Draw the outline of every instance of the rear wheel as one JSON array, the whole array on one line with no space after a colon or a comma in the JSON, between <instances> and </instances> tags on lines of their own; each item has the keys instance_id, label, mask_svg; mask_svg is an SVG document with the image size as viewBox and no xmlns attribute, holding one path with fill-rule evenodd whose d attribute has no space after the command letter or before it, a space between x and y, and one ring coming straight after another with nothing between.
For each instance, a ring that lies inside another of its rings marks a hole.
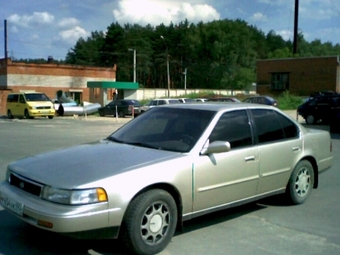
<instances>
[{"instance_id":1,"label":"rear wheel","mask_svg":"<svg viewBox=\"0 0 340 255\"><path fill-rule=\"evenodd\" d=\"M315 119L314 115L310 114L308 115L307 115L305 119L307 124L315 124L316 123L316 119Z\"/></svg>"},{"instance_id":2,"label":"rear wheel","mask_svg":"<svg viewBox=\"0 0 340 255\"><path fill-rule=\"evenodd\" d=\"M289 200L294 204L301 204L305 202L309 196L313 188L314 180L314 173L312 165L309 161L305 160L301 160L295 167L289 180L289 182L287 186L286 193Z\"/></svg>"},{"instance_id":3,"label":"rear wheel","mask_svg":"<svg viewBox=\"0 0 340 255\"><path fill-rule=\"evenodd\" d=\"M13 116L10 109L9 111L8 109L7 114L8 119L13 119Z\"/></svg>"},{"instance_id":4,"label":"rear wheel","mask_svg":"<svg viewBox=\"0 0 340 255\"><path fill-rule=\"evenodd\" d=\"M177 223L177 206L172 196L164 190L157 189L155 190L150 190L136 197L129 206L126 212L122 226L122 238L126 247L134 253L139 254L149 255L158 253L164 249L171 240L175 231Z\"/></svg>"},{"instance_id":5,"label":"rear wheel","mask_svg":"<svg viewBox=\"0 0 340 255\"><path fill-rule=\"evenodd\" d=\"M49 119L53 119L54 116L48 116Z\"/></svg>"}]
</instances>

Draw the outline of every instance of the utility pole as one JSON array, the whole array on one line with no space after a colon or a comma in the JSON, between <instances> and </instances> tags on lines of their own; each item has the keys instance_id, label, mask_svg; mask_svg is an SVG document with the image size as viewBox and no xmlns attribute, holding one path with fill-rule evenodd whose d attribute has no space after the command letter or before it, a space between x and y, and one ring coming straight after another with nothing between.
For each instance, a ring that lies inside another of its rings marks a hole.
<instances>
[{"instance_id":1,"label":"utility pole","mask_svg":"<svg viewBox=\"0 0 340 255\"><path fill-rule=\"evenodd\" d=\"M4 40L5 38L4 47L4 53L5 59L6 61L8 57L7 48L7 20L4 20Z\"/></svg>"},{"instance_id":2,"label":"utility pole","mask_svg":"<svg viewBox=\"0 0 340 255\"><path fill-rule=\"evenodd\" d=\"M185 94L187 94L186 82L187 78L187 69L186 67L184 73L183 71L184 77L184 84Z\"/></svg>"},{"instance_id":3,"label":"utility pole","mask_svg":"<svg viewBox=\"0 0 340 255\"><path fill-rule=\"evenodd\" d=\"M298 18L299 14L298 16L299 10L299 0L295 0L295 5L294 22L294 35L293 50L293 54L297 54L297 48L298 32Z\"/></svg>"},{"instance_id":4,"label":"utility pole","mask_svg":"<svg viewBox=\"0 0 340 255\"><path fill-rule=\"evenodd\" d=\"M134 74L133 82L136 83L136 49L132 49L130 48L127 50L132 51L133 51L133 76Z\"/></svg>"}]
</instances>

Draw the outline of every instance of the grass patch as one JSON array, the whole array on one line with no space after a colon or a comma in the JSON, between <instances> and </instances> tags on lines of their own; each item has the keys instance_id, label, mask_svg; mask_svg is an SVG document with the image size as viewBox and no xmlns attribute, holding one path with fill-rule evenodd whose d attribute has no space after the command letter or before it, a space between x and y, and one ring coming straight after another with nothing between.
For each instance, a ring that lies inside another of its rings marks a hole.
<instances>
[{"instance_id":1,"label":"grass patch","mask_svg":"<svg viewBox=\"0 0 340 255\"><path fill-rule=\"evenodd\" d=\"M289 91L286 91L282 93L277 99L279 103L279 108L282 110L293 110L297 109L297 107L303 103L303 101L301 97L290 95Z\"/></svg>"}]
</instances>

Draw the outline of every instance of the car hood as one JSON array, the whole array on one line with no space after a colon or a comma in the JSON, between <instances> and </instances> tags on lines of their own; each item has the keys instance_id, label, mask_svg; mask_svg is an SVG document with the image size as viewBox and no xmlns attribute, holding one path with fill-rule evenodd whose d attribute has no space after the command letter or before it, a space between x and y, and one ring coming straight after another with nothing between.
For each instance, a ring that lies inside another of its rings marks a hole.
<instances>
[{"instance_id":1,"label":"car hood","mask_svg":"<svg viewBox=\"0 0 340 255\"><path fill-rule=\"evenodd\" d=\"M103 140L99 142L90 144L85 144L53 151L24 158L14 162L9 165L9 170L31 180L44 184L61 188L73 188L102 179L148 165L154 164L181 156L183 154L176 152L166 151L123 144Z\"/></svg>"}]
</instances>

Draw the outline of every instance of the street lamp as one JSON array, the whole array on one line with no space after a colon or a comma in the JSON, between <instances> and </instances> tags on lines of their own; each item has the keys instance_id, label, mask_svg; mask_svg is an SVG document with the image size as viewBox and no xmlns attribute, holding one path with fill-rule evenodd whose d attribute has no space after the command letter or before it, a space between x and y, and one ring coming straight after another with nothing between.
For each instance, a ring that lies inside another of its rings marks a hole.
<instances>
[{"instance_id":1,"label":"street lamp","mask_svg":"<svg viewBox=\"0 0 340 255\"><path fill-rule=\"evenodd\" d=\"M163 40L166 47L167 61L167 77L168 93L168 99L170 96L170 77L169 62L169 57L168 48L166 44L163 36L160 36L162 40Z\"/></svg>"},{"instance_id":2,"label":"street lamp","mask_svg":"<svg viewBox=\"0 0 340 255\"><path fill-rule=\"evenodd\" d=\"M133 81L135 84L136 80L136 49L129 48L128 50L131 51L133 51L133 70L134 76Z\"/></svg>"}]
</instances>

